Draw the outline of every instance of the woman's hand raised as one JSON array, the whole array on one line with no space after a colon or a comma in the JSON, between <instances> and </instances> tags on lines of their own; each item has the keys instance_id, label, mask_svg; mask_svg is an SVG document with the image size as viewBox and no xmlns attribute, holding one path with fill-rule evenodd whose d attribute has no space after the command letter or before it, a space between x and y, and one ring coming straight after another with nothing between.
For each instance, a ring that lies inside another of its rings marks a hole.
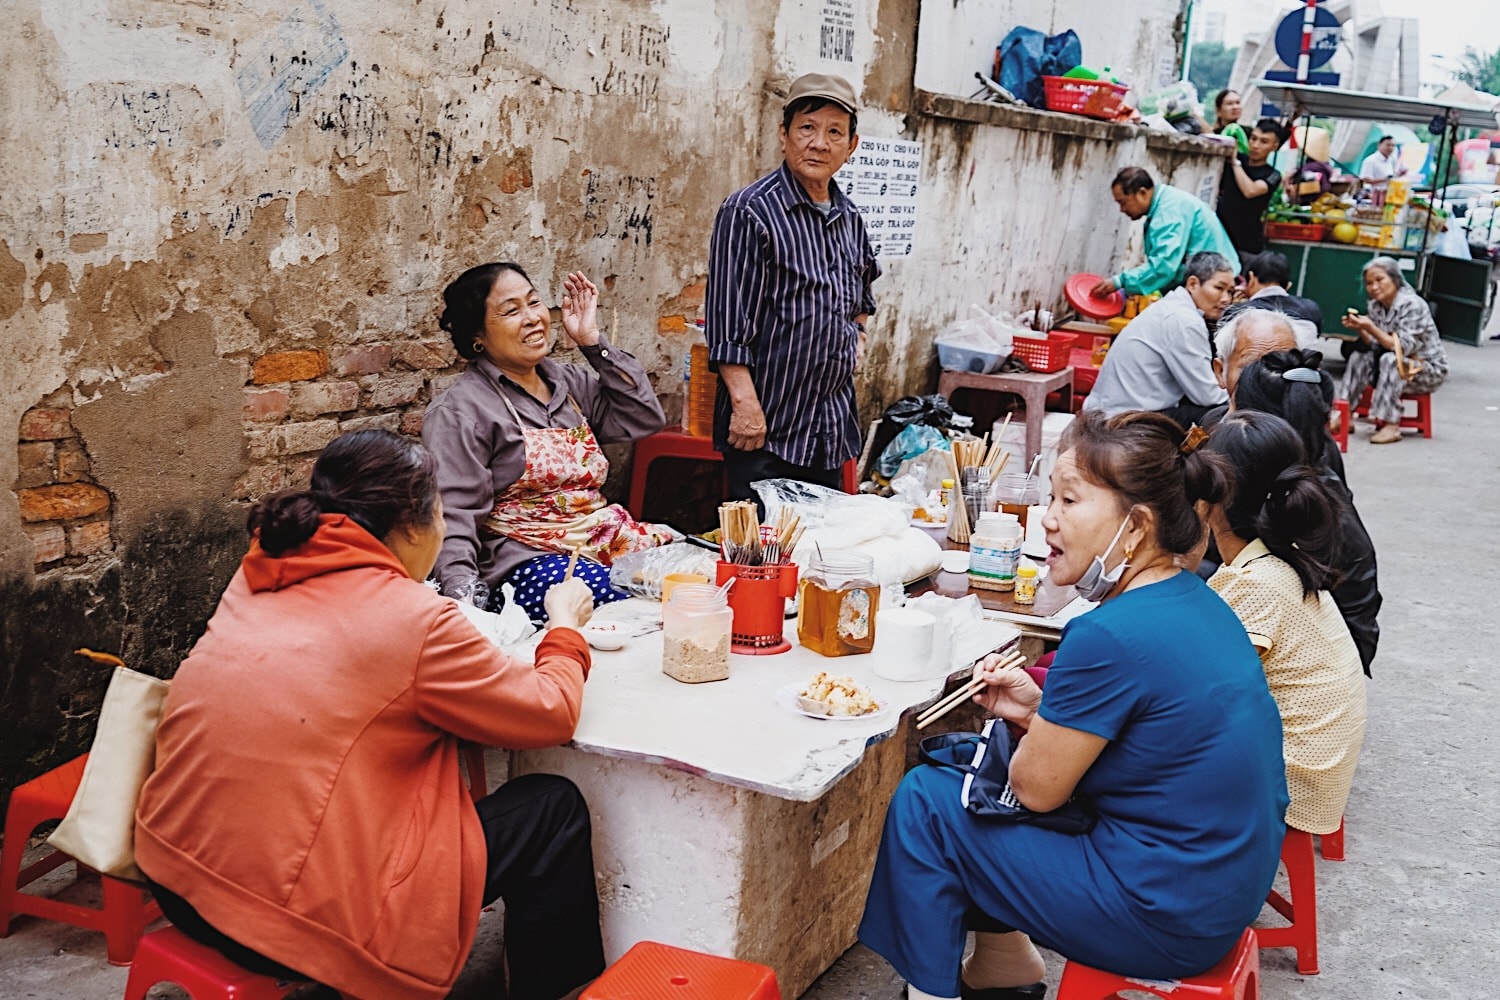
<instances>
[{"instance_id":1,"label":"woman's hand raised","mask_svg":"<svg viewBox=\"0 0 1500 1000\"><path fill-rule=\"evenodd\" d=\"M565 627L577 629L588 622L594 609L592 592L586 583L575 577L560 582L549 588L542 601L548 617L548 627Z\"/></svg>"},{"instance_id":2,"label":"woman's hand raised","mask_svg":"<svg viewBox=\"0 0 1500 1000\"><path fill-rule=\"evenodd\" d=\"M565 278L564 287L565 293L562 303L562 321L565 332L570 340L579 347L592 347L601 340L597 324L598 288L581 272L572 272Z\"/></svg>"},{"instance_id":3,"label":"woman's hand raised","mask_svg":"<svg viewBox=\"0 0 1500 1000\"><path fill-rule=\"evenodd\" d=\"M998 717L1024 728L1028 727L1041 701L1042 690L1022 667L999 668L1000 654L991 654L977 665L974 677L986 681L987 687L974 695L974 701Z\"/></svg>"}]
</instances>

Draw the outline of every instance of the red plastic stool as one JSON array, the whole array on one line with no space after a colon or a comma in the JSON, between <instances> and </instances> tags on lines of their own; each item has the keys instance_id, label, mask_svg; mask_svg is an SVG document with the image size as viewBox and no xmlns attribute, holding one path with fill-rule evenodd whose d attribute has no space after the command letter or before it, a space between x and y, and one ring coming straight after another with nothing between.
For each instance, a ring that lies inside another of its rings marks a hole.
<instances>
[{"instance_id":1,"label":"red plastic stool","mask_svg":"<svg viewBox=\"0 0 1500 1000\"><path fill-rule=\"evenodd\" d=\"M280 981L272 977L254 974L235 964L215 950L192 940L171 926L147 935L142 939L126 985L124 1000L144 1000L151 987L161 982L172 982L184 988L194 1000L279 1000L302 984L294 981Z\"/></svg>"},{"instance_id":2,"label":"red plastic stool","mask_svg":"<svg viewBox=\"0 0 1500 1000\"><path fill-rule=\"evenodd\" d=\"M1316 889L1315 864L1312 834L1288 828L1280 857L1287 871L1289 899L1273 889L1266 902L1291 923L1288 927L1254 928L1260 948L1295 948L1298 973L1305 975L1318 975Z\"/></svg>"},{"instance_id":3,"label":"red plastic stool","mask_svg":"<svg viewBox=\"0 0 1500 1000\"><path fill-rule=\"evenodd\" d=\"M64 818L78 789L88 755L83 755L14 789L5 819L4 844L0 849L0 938L10 934L12 916L25 914L105 933L108 961L115 965L130 965L146 926L161 915L159 907L136 885L101 875L103 902L99 909L22 892L21 888L74 859L55 850L23 869L21 865L28 839L39 824ZM87 869L79 863L79 873Z\"/></svg>"},{"instance_id":4,"label":"red plastic stool","mask_svg":"<svg viewBox=\"0 0 1500 1000\"><path fill-rule=\"evenodd\" d=\"M1142 992L1173 1000L1183 997L1205 997L1226 1000L1259 1000L1259 953L1255 932L1247 929L1229 954L1215 966L1201 975L1185 979L1163 982L1129 978L1105 972L1071 961L1065 965L1056 1000L1111 1000L1121 991Z\"/></svg>"},{"instance_id":5,"label":"red plastic stool","mask_svg":"<svg viewBox=\"0 0 1500 1000\"><path fill-rule=\"evenodd\" d=\"M1340 824L1335 832L1320 837L1321 856L1324 860L1341 862L1345 860L1345 849L1344 842L1345 822L1342 816Z\"/></svg>"},{"instance_id":6,"label":"red plastic stool","mask_svg":"<svg viewBox=\"0 0 1500 1000\"><path fill-rule=\"evenodd\" d=\"M1403 406L1403 414L1398 425L1404 429L1418 429L1422 436L1429 439L1433 437L1433 424L1430 394L1409 394L1403 393L1401 399ZM1363 391L1355 413L1362 418L1368 418L1373 392L1372 388L1367 386ZM1416 403L1416 416L1405 416L1404 403L1409 400Z\"/></svg>"},{"instance_id":7,"label":"red plastic stool","mask_svg":"<svg viewBox=\"0 0 1500 1000\"><path fill-rule=\"evenodd\" d=\"M578 1000L781 1000L774 970L764 965L713 956L653 942L638 942L584 991Z\"/></svg>"},{"instance_id":8,"label":"red plastic stool","mask_svg":"<svg viewBox=\"0 0 1500 1000\"><path fill-rule=\"evenodd\" d=\"M1349 401L1341 399L1334 399L1333 406L1340 416L1338 429L1333 431L1332 435L1341 452L1347 452L1348 447L1349 427L1351 419Z\"/></svg>"},{"instance_id":9,"label":"red plastic stool","mask_svg":"<svg viewBox=\"0 0 1500 1000\"><path fill-rule=\"evenodd\" d=\"M712 439L685 434L681 426L673 425L634 443L628 509L635 518L642 517L650 465L660 458L677 458L701 461L723 462L723 455L714 448ZM856 459L849 459L842 468L841 487L845 493L854 494L858 489Z\"/></svg>"}]
</instances>

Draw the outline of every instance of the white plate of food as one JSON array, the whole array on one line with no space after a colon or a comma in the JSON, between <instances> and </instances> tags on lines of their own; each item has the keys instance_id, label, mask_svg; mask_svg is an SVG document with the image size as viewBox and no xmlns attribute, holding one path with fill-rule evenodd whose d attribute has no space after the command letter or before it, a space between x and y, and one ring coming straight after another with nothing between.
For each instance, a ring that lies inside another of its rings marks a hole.
<instances>
[{"instance_id":1,"label":"white plate of food","mask_svg":"<svg viewBox=\"0 0 1500 1000\"><path fill-rule=\"evenodd\" d=\"M807 682L788 684L776 692L777 703L797 714L824 721L854 721L874 719L885 715L890 709L890 702L872 690L858 684L846 676L834 676L822 671Z\"/></svg>"}]
</instances>

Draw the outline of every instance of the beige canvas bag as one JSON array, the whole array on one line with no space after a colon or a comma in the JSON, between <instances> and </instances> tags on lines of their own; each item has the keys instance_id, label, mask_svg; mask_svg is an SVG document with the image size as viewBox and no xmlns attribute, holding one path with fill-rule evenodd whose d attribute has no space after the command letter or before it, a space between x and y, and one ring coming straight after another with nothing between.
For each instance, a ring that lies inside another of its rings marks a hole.
<instances>
[{"instance_id":1,"label":"beige canvas bag","mask_svg":"<svg viewBox=\"0 0 1500 1000\"><path fill-rule=\"evenodd\" d=\"M80 648L77 652L100 663L113 664L115 669L102 704L97 730L79 787L65 818L47 840L50 845L100 873L131 881L143 881L142 873L135 863L133 847L136 806L144 783L155 767L155 737L169 686L168 682L128 668L117 657Z\"/></svg>"}]
</instances>

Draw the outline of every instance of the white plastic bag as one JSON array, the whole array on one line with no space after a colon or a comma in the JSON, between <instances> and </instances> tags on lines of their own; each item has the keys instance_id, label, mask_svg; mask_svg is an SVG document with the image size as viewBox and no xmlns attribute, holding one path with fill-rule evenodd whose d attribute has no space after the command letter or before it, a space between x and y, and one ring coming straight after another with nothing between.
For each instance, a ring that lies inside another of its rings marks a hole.
<instances>
[{"instance_id":1,"label":"white plastic bag","mask_svg":"<svg viewBox=\"0 0 1500 1000\"><path fill-rule=\"evenodd\" d=\"M505 600L504 607L497 613L478 608L466 601L455 599L454 602L468 619L492 643L511 652L537 632L537 628L531 623L526 612L514 599L514 588L509 584L503 584L501 589Z\"/></svg>"}]
</instances>

